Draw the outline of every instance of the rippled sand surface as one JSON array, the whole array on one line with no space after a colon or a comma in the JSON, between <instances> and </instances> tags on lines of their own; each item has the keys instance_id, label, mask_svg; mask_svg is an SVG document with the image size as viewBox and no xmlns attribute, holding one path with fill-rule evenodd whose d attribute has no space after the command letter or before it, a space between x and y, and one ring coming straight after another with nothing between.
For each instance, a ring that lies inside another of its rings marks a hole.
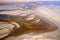
<instances>
[{"instance_id":1,"label":"rippled sand surface","mask_svg":"<svg viewBox=\"0 0 60 40\"><path fill-rule=\"evenodd\" d=\"M9 37L9 36L3 40L57 40L58 39L59 40L59 35L57 31L51 31L53 32L49 32L41 34L37 33L39 34L32 33L24 34L24 35L12 36Z\"/></svg>"},{"instance_id":2,"label":"rippled sand surface","mask_svg":"<svg viewBox=\"0 0 60 40\"><path fill-rule=\"evenodd\" d=\"M57 17L57 15L53 13L52 15L56 16L54 17L52 16L50 17L56 21L53 22L57 25L58 29L54 31L50 32L48 32L36 35L35 33L30 33L22 35L14 36L8 37L3 40L60 40L60 33L59 35L60 31L60 24L59 20L58 20L60 17L59 14ZM19 15L19 11L14 12L13 11L10 13L13 13L13 16L15 12L16 13L18 12ZM54 18L56 17L57 19L55 20ZM52 10L47 11L50 12ZM5 12L1 12L4 14ZM10 12L6 12L8 14ZM15 14L16 16L17 14ZM49 15L48 14L48 16L49 16ZM58 17L59 17L59 18L58 18Z\"/></svg>"}]
</instances>

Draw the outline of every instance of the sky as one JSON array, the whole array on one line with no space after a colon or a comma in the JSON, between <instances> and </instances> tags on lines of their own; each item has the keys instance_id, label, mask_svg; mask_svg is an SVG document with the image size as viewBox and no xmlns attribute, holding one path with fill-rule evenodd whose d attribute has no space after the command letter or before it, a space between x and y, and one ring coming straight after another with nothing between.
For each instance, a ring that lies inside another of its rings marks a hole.
<instances>
[{"instance_id":1,"label":"sky","mask_svg":"<svg viewBox=\"0 0 60 40\"><path fill-rule=\"evenodd\" d=\"M9 2L30 2L33 1L34 2L34 1L41 1L39 3L42 2L42 4L53 4L53 5L60 5L60 0L0 0L0 7L1 5L5 5L5 2L8 2L9 3ZM48 2L48 1L51 1L51 2ZM43 3L42 1L44 1ZM47 1L46 3L45 1ZM1 4L2 3L2 4ZM3 4L4 3L4 4Z\"/></svg>"},{"instance_id":2,"label":"sky","mask_svg":"<svg viewBox=\"0 0 60 40\"><path fill-rule=\"evenodd\" d=\"M60 0L0 0L0 2L7 2L5 1L10 2L25 2L36 1L60 1Z\"/></svg>"}]
</instances>

